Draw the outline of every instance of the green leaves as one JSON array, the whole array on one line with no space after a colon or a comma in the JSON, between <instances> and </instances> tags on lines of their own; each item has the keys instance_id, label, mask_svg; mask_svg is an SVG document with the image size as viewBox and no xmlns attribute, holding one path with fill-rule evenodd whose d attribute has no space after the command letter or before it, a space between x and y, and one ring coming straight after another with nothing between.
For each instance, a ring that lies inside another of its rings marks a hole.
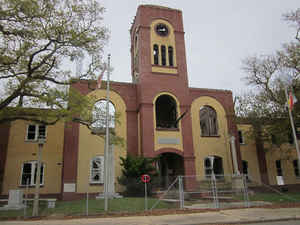
<instances>
[{"instance_id":1,"label":"green leaves","mask_svg":"<svg viewBox=\"0 0 300 225\"><path fill-rule=\"evenodd\" d=\"M132 196L142 196L144 193L144 183L141 182L141 175L145 174L149 174L151 177L151 181L148 185L148 193L151 194L152 189L156 179L157 173L156 169L154 166L154 162L158 159L154 158L147 158L140 156L135 156L127 155L127 157L126 158L120 157L121 161L122 171L122 176L118 178L119 183L125 186L126 188L125 194Z\"/></svg>"},{"instance_id":2,"label":"green leaves","mask_svg":"<svg viewBox=\"0 0 300 225\"><path fill-rule=\"evenodd\" d=\"M288 89L293 89L296 96L299 100L300 94L300 44L298 35L300 28L300 8L293 12L285 14L284 17L287 21L292 23L296 28L296 41L285 44L282 49L278 50L274 54L257 56L251 56L244 59L242 68L246 74L244 80L252 87L251 91L239 95L236 99L235 110L238 116L246 121L253 126L252 133L254 138L260 135L263 141L277 148L289 141L290 126L286 104L287 100L285 94L285 88L288 84ZM300 122L299 117L300 107L297 103L293 111L296 125Z\"/></svg>"},{"instance_id":3,"label":"green leaves","mask_svg":"<svg viewBox=\"0 0 300 225\"><path fill-rule=\"evenodd\" d=\"M71 115L86 114L91 108L91 100L69 88L75 77L77 81L84 79L96 79L95 74L99 73L103 63L101 54L108 39L108 30L102 23L102 15L104 8L95 0L2 0L0 6L0 83L4 90L1 94L0 105L1 114L0 121L19 119L33 119L36 115L41 122L52 123L57 119L71 120ZM48 119L46 114L41 115L33 110L21 110L22 107L30 108L55 109L57 113L51 112ZM80 57L84 62L81 73L75 73L76 62ZM16 105L18 110L12 110Z\"/></svg>"}]
</instances>

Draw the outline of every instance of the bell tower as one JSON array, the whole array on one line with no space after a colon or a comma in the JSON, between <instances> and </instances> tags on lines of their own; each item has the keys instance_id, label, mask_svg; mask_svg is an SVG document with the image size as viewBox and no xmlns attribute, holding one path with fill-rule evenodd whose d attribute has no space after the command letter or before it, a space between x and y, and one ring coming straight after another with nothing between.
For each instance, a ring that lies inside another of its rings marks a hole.
<instances>
[{"instance_id":1,"label":"bell tower","mask_svg":"<svg viewBox=\"0 0 300 225\"><path fill-rule=\"evenodd\" d=\"M131 57L132 63L131 67L132 77L132 81L136 84L139 142L138 146L140 154L146 157L155 157L159 155L168 161L168 163L162 163L167 167L161 168L167 177L167 171L174 171L178 174L195 174L194 154L191 124L190 108L191 106L189 92L186 59L182 13L180 10L160 6L150 5L140 5L130 30L131 38ZM178 168L171 168L176 164Z\"/></svg>"},{"instance_id":2,"label":"bell tower","mask_svg":"<svg viewBox=\"0 0 300 225\"><path fill-rule=\"evenodd\" d=\"M141 84L156 81L159 83L165 81L170 82L170 80L179 82L187 87L188 84L186 66L186 62L183 25L182 18L182 11L161 6L147 5L142 5L138 7L137 13L130 31L131 37L131 45L132 79L133 83Z\"/></svg>"}]
</instances>

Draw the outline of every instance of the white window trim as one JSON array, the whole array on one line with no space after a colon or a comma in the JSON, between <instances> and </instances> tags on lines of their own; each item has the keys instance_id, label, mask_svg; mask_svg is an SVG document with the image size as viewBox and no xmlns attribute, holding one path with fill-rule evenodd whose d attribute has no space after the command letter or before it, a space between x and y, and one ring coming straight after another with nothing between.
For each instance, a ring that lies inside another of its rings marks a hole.
<instances>
[{"instance_id":1,"label":"white window trim","mask_svg":"<svg viewBox=\"0 0 300 225\"><path fill-rule=\"evenodd\" d=\"M97 156L93 157L90 161L90 180L89 178L90 184L103 184L104 182L104 156ZM93 161L96 159L100 159L101 163L100 173L100 177L99 181L92 180Z\"/></svg>"},{"instance_id":2,"label":"white window trim","mask_svg":"<svg viewBox=\"0 0 300 225\"><path fill-rule=\"evenodd\" d=\"M223 158L219 156L215 155L209 155L204 158L204 174L206 179L211 179L211 175L214 174L217 180L218 179L224 179L224 171L223 162ZM222 161L222 169L223 173L221 174L213 173L215 172L214 171L214 167L216 160L217 159L221 159ZM211 158L213 158L214 163L212 165L210 161L210 167L206 167L205 162L208 158L208 160ZM211 174L208 174L206 172L207 170L211 170Z\"/></svg>"},{"instance_id":3,"label":"white window trim","mask_svg":"<svg viewBox=\"0 0 300 225\"><path fill-rule=\"evenodd\" d=\"M38 140L39 130L39 126L42 126L38 124L28 124L26 127L26 132L25 141L30 142L36 142ZM28 132L29 126L33 126L34 125L35 127L35 138L33 139L28 139ZM44 125L45 127L45 140L47 136L47 127L48 126Z\"/></svg>"},{"instance_id":4,"label":"white window trim","mask_svg":"<svg viewBox=\"0 0 300 225\"><path fill-rule=\"evenodd\" d=\"M22 163L21 170L20 182L20 186L25 187L23 186L28 186L26 185L28 184L22 184L23 171L24 165L24 164L28 163L29 165L29 163L33 165L32 170L33 171L35 171L35 167L37 166L37 161L35 160L31 161L27 161ZM40 186L43 186L44 185L45 175L45 163L41 162L41 167L43 167L43 173L42 180L40 184ZM31 181L28 185L31 186L34 186L35 185L34 178L34 174L31 174Z\"/></svg>"},{"instance_id":5,"label":"white window trim","mask_svg":"<svg viewBox=\"0 0 300 225\"><path fill-rule=\"evenodd\" d=\"M206 160L211 160L208 158L213 157L215 156L208 156L204 158L204 168L205 178L207 179L211 179L211 178L213 171L213 166L210 161L210 167L206 167ZM209 174L205 173L209 170L212 172Z\"/></svg>"}]
</instances>

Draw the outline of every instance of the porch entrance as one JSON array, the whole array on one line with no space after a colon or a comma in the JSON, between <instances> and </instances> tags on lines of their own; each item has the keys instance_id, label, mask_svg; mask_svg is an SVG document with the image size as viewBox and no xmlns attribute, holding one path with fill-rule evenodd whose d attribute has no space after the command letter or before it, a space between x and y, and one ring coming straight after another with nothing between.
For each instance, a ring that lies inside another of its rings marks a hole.
<instances>
[{"instance_id":1,"label":"porch entrance","mask_svg":"<svg viewBox=\"0 0 300 225\"><path fill-rule=\"evenodd\" d=\"M180 175L184 175L184 168L183 157L177 154L173 153L164 153L159 156L158 165L159 172L160 176L160 186L163 188L167 188L176 178L176 177Z\"/></svg>"}]
</instances>

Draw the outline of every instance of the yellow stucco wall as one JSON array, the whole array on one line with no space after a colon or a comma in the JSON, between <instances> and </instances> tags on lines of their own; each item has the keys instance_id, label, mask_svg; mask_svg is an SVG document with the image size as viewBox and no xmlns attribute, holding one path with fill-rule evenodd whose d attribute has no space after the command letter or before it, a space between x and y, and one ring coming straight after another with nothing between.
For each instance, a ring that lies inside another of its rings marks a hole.
<instances>
[{"instance_id":1,"label":"yellow stucco wall","mask_svg":"<svg viewBox=\"0 0 300 225\"><path fill-rule=\"evenodd\" d=\"M21 177L22 165L24 162L37 160L38 145L37 142L27 141L25 140L27 132L27 125L35 123L24 121L13 121L11 125L8 147L3 186L3 192L0 194L8 194L10 189L25 188L20 186L21 182ZM44 145L42 152L42 161L44 164L44 185L40 189L40 193L60 193L61 185L62 164L64 133L64 122L60 122L55 125L46 127L46 142ZM29 187L29 193L34 193L34 187Z\"/></svg>"},{"instance_id":2,"label":"yellow stucco wall","mask_svg":"<svg viewBox=\"0 0 300 225\"><path fill-rule=\"evenodd\" d=\"M153 45L156 44L159 46L164 45L166 46L166 57L167 67L168 65L169 60L168 51L168 46L172 46L173 48L173 67L177 67L176 56L176 50L175 39L174 30L172 26L168 21L159 19L153 21L150 26L151 32L150 31L150 36L151 42L150 40L151 57L151 61L152 65L154 64L153 51ZM167 25L169 30L169 34L168 35L163 37L158 35L155 31L155 26L160 23L163 23ZM174 74L178 73L176 68L171 68L155 66L152 66L152 72L156 72ZM163 65L161 63L161 49L159 49L159 65Z\"/></svg>"},{"instance_id":3,"label":"yellow stucco wall","mask_svg":"<svg viewBox=\"0 0 300 225\"><path fill-rule=\"evenodd\" d=\"M215 99L207 96L203 96L196 99L192 102L191 109L192 125L193 137L193 141L196 159L195 162L196 173L203 178L205 176L204 165L204 160L206 156L214 155L222 157L223 166L224 174L231 174L233 173L230 147L228 131L226 115L225 111L221 104ZM210 106L214 108L217 114L218 125L218 129L219 137L201 137L201 133L199 113L201 107L206 105Z\"/></svg>"},{"instance_id":4,"label":"yellow stucco wall","mask_svg":"<svg viewBox=\"0 0 300 225\"><path fill-rule=\"evenodd\" d=\"M89 183L90 177L90 161L93 157L98 156L104 156L104 148L105 140L95 135L92 135L90 130L84 126L80 124L79 133L79 143L78 158L77 181L77 192L82 193L87 191L92 192L102 192L104 187L101 183L101 185L97 184L97 185ZM113 104L115 108L116 113L120 114L120 117L118 119L120 123L115 123L115 131L117 136L123 137L126 143L126 139L127 135L126 130L126 107L125 103L121 97L116 92L112 91L110 93L110 100ZM119 146L114 146L115 172L115 178L121 175L120 156L126 157L126 148ZM98 100L105 99L106 95L106 90L95 90L89 94L95 96ZM115 181L116 187L116 191L120 190L117 180Z\"/></svg>"},{"instance_id":5,"label":"yellow stucco wall","mask_svg":"<svg viewBox=\"0 0 300 225\"><path fill-rule=\"evenodd\" d=\"M297 159L296 151L294 145L286 144L282 145L280 149L273 146L272 145L272 149L268 144L263 145L267 149L265 153L268 175L270 185L277 185L277 182L276 178L277 174L275 160L281 160L281 165L284 183L287 184L291 184L300 183L300 179L295 176L293 164L293 160ZM261 183L261 178L259 170L258 157L257 158L256 148L254 140L251 140L251 136L249 134L249 130L251 129L251 125L243 124L238 124L238 130L242 130L244 139L244 144L240 145L242 160L246 160L248 163L248 171L251 178L255 183Z\"/></svg>"},{"instance_id":6,"label":"yellow stucco wall","mask_svg":"<svg viewBox=\"0 0 300 225\"><path fill-rule=\"evenodd\" d=\"M297 159L297 155L296 150L294 146L289 144L285 144L281 149L273 149L266 152L266 158L268 173L269 181L271 185L277 185L277 181L276 178L277 174L275 161L277 160L281 160L282 175L283 175L284 184L291 184L300 183L300 177L297 178L294 173L293 160Z\"/></svg>"},{"instance_id":7,"label":"yellow stucco wall","mask_svg":"<svg viewBox=\"0 0 300 225\"><path fill-rule=\"evenodd\" d=\"M154 131L154 150L156 151L163 148L173 148L178 150L183 151L182 137L181 120L178 124L178 130L167 131L167 130L162 131L160 130L156 130L156 120L154 119L153 123ZM180 109L180 105L178 99L173 94L166 92L162 92L155 96L155 97L153 101L153 105L155 106L155 103L158 97L162 95L168 95L172 97L176 102L177 108L177 116L181 115ZM159 144L158 142L158 138L170 138L177 139L179 140L179 144ZM157 118L156 117L156 110L154 106L153 108L153 118Z\"/></svg>"},{"instance_id":8,"label":"yellow stucco wall","mask_svg":"<svg viewBox=\"0 0 300 225\"><path fill-rule=\"evenodd\" d=\"M261 178L259 170L257 153L256 150L256 146L254 140L251 139L249 135L249 131L252 127L250 125L238 124L238 130L242 131L242 134L244 139L244 143L240 145L241 156L242 160L244 160L248 162L248 174L251 179L254 183L261 183Z\"/></svg>"}]
</instances>

